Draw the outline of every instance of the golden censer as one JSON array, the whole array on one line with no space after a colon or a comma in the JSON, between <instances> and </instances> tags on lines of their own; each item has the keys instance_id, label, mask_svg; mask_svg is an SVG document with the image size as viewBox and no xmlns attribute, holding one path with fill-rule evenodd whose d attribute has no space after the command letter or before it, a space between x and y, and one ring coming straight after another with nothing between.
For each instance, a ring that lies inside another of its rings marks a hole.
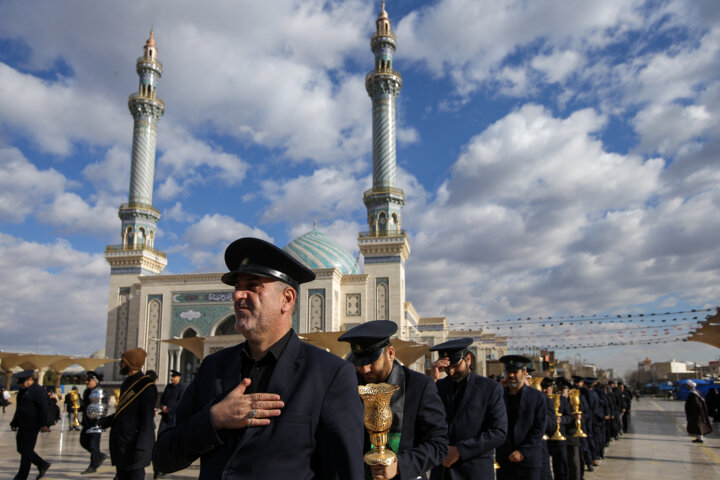
<instances>
[{"instance_id":1,"label":"golden censer","mask_svg":"<svg viewBox=\"0 0 720 480\"><path fill-rule=\"evenodd\" d=\"M386 383L359 385L358 390L363 403L364 410L363 417L364 425L368 431L372 448L363 457L364 462L369 465L390 465L397 461L397 455L390 449L386 447L387 443L389 430L392 424L392 412L390 406L390 400L392 396L400 387Z\"/></svg>"},{"instance_id":2,"label":"golden censer","mask_svg":"<svg viewBox=\"0 0 720 480\"><path fill-rule=\"evenodd\" d=\"M583 412L579 409L581 404L580 397L581 393L579 389L572 389L569 393L569 398L571 405L573 408L573 414L576 418L575 421L577 432L572 436L582 438L587 438L587 434L582 431L581 426L581 420L580 416Z\"/></svg>"}]
</instances>

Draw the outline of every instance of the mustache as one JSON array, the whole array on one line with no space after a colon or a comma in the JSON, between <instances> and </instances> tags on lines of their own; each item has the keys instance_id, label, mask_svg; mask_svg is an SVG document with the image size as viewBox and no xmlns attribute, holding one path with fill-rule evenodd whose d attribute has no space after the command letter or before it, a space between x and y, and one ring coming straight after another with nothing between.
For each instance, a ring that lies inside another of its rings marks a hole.
<instances>
[{"instance_id":1,"label":"mustache","mask_svg":"<svg viewBox=\"0 0 720 480\"><path fill-rule=\"evenodd\" d=\"M245 308L253 310L252 309L252 308L247 302L244 298L243 300L236 301L234 304L235 308Z\"/></svg>"}]
</instances>

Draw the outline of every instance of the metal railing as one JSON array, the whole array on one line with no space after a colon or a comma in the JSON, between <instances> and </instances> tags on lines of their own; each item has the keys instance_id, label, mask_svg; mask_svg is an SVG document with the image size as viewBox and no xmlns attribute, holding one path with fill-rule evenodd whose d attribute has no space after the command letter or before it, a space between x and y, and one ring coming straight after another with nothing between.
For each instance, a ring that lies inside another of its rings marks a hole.
<instances>
[{"instance_id":1,"label":"metal railing","mask_svg":"<svg viewBox=\"0 0 720 480\"><path fill-rule=\"evenodd\" d=\"M118 252L122 251L127 252L138 252L147 251L164 258L168 258L167 257L166 253L146 245L107 245L105 252Z\"/></svg>"},{"instance_id":2,"label":"metal railing","mask_svg":"<svg viewBox=\"0 0 720 480\"><path fill-rule=\"evenodd\" d=\"M363 197L366 198L372 195L385 194L393 194L404 198L404 192L402 189L394 187L388 187L382 186L384 187L375 187L365 191Z\"/></svg>"},{"instance_id":3,"label":"metal railing","mask_svg":"<svg viewBox=\"0 0 720 480\"><path fill-rule=\"evenodd\" d=\"M384 231L368 231L360 232L359 235L360 238L368 238L391 237L406 237L406 234L404 230L388 230Z\"/></svg>"}]
</instances>

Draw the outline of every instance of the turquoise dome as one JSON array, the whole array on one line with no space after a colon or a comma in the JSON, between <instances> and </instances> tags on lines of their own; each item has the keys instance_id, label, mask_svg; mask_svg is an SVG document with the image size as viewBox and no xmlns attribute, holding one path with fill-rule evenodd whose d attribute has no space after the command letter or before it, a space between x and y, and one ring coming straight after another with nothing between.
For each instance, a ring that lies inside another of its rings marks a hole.
<instances>
[{"instance_id":1,"label":"turquoise dome","mask_svg":"<svg viewBox=\"0 0 720 480\"><path fill-rule=\"evenodd\" d=\"M356 262L352 255L337 242L326 235L315 229L297 238L288 244L284 249L288 253L312 269L331 268L337 268L344 274L356 274L360 273Z\"/></svg>"}]
</instances>

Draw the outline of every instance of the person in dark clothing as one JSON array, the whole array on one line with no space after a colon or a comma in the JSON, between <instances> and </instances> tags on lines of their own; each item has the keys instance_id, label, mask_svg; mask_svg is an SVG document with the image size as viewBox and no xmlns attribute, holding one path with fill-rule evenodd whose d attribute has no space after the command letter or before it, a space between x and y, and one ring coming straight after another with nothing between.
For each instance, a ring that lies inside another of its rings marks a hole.
<instances>
[{"instance_id":1,"label":"person in dark clothing","mask_svg":"<svg viewBox=\"0 0 720 480\"><path fill-rule=\"evenodd\" d=\"M620 398L622 403L621 414L621 418L622 432L627 434L628 430L630 421L630 414L632 401L632 397L630 393L626 390L623 382L618 382L618 389Z\"/></svg>"},{"instance_id":2,"label":"person in dark clothing","mask_svg":"<svg viewBox=\"0 0 720 480\"><path fill-rule=\"evenodd\" d=\"M433 363L433 378L437 380L438 392L445 408L445 414L449 430L449 453L442 463L431 471L431 480L453 480L490 479L494 478L494 450L504 443L507 433L507 418L502 387L495 381L481 376L472 371L471 353L468 349L472 342L473 338L461 338L438 344L430 349L438 352L438 360ZM448 373L445 378L440 379L442 372Z\"/></svg>"},{"instance_id":3,"label":"person in dark clothing","mask_svg":"<svg viewBox=\"0 0 720 480\"><path fill-rule=\"evenodd\" d=\"M171 370L170 375L170 383L165 387L160 402L160 408L161 420L158 432L158 436L166 429L175 425L175 410L180 401L185 390L185 385L181 383L181 373L175 370Z\"/></svg>"},{"instance_id":4,"label":"person in dark clothing","mask_svg":"<svg viewBox=\"0 0 720 480\"><path fill-rule=\"evenodd\" d=\"M445 420L445 412L434 382L425 375L401 365L395 358L395 350L389 338L397 332L397 324L391 321L371 321L355 326L337 339L350 343L351 352L347 360L355 366L359 384L387 383L400 387L391 397L390 403L393 419L388 436L388 445L397 455L397 461L389 465L376 465L367 469L373 478L395 479L426 479L425 473L442 462L448 451L447 426ZM365 434L365 449L370 450L370 438Z\"/></svg>"},{"instance_id":5,"label":"person in dark clothing","mask_svg":"<svg viewBox=\"0 0 720 480\"><path fill-rule=\"evenodd\" d=\"M97 375L93 370L86 373L86 388L83 394L83 399L81 409L82 414L80 440L81 446L90 453L90 464L81 474L88 474L96 472L97 469L105 460L108 456L100 451L101 433L94 433L88 432L88 429L95 425L85 412L90 403L90 396L95 389L99 387L99 379Z\"/></svg>"},{"instance_id":6,"label":"person in dark clothing","mask_svg":"<svg viewBox=\"0 0 720 480\"><path fill-rule=\"evenodd\" d=\"M47 394L48 400L48 426L55 425L60 418L60 410L57 404L58 400L55 394L55 387L46 387Z\"/></svg>"},{"instance_id":7,"label":"person in dark clothing","mask_svg":"<svg viewBox=\"0 0 720 480\"><path fill-rule=\"evenodd\" d=\"M153 418L157 396L157 389L154 383L141 369L145 361L146 353L142 348L135 348L126 351L122 354L120 362L120 373L128 376L121 385L119 401L114 414L101 419L100 426L104 428L110 427L110 452L112 464L116 467L116 480L145 480L145 467L150 464L155 435Z\"/></svg>"},{"instance_id":8,"label":"person in dark clothing","mask_svg":"<svg viewBox=\"0 0 720 480\"><path fill-rule=\"evenodd\" d=\"M696 437L693 443L704 443L703 436L712 432L712 428L709 419L707 407L705 401L700 393L696 388L696 383L689 379L686 384L689 391L685 404L685 411L687 422L687 433Z\"/></svg>"},{"instance_id":9,"label":"person in dark clothing","mask_svg":"<svg viewBox=\"0 0 720 480\"><path fill-rule=\"evenodd\" d=\"M175 425L175 410L180 401L185 390L185 385L181 383L182 374L176 370L170 370L170 383L166 385L160 400L160 413L161 419L158 430L158 436L165 430ZM154 466L154 478L162 477L162 473L157 471Z\"/></svg>"},{"instance_id":10,"label":"person in dark clothing","mask_svg":"<svg viewBox=\"0 0 720 480\"><path fill-rule=\"evenodd\" d=\"M500 465L497 475L498 480L541 480L541 475L543 450L541 443L546 428L547 406L544 395L539 391L533 388L524 386L527 374L527 366L530 362L529 358L518 355L507 355L500 358L505 367L505 381L504 398L508 419L508 433L504 444L497 448L497 460Z\"/></svg>"},{"instance_id":11,"label":"person in dark clothing","mask_svg":"<svg viewBox=\"0 0 720 480\"><path fill-rule=\"evenodd\" d=\"M708 411L709 416L713 418L713 422L717 422L720 421L720 416L718 410L720 399L718 395L718 390L714 388L709 388L708 393L705 399Z\"/></svg>"},{"instance_id":12,"label":"person in dark clothing","mask_svg":"<svg viewBox=\"0 0 720 480\"><path fill-rule=\"evenodd\" d=\"M220 278L225 284L233 286L235 329L245 337L245 342L206 356L176 409L176 424L159 435L153 454L154 465L159 472L170 473L183 469L200 457L200 480L303 480L316 478L326 480L361 480L363 476L363 406L359 395L356 374L350 363L328 352L301 341L291 327L301 285L316 278L314 272L280 248L257 238L242 238L229 245L224 255L229 271Z\"/></svg>"},{"instance_id":13,"label":"person in dark clothing","mask_svg":"<svg viewBox=\"0 0 720 480\"><path fill-rule=\"evenodd\" d=\"M17 380L20 389L17 396L16 412L10 424L12 430L17 432L16 437L17 450L21 457L20 467L13 480L27 480L32 464L36 465L39 472L37 479L43 478L51 464L40 457L34 450L39 432L49 432L48 411L48 398L47 391L35 382L33 370L26 370L13 375Z\"/></svg>"}]
</instances>

